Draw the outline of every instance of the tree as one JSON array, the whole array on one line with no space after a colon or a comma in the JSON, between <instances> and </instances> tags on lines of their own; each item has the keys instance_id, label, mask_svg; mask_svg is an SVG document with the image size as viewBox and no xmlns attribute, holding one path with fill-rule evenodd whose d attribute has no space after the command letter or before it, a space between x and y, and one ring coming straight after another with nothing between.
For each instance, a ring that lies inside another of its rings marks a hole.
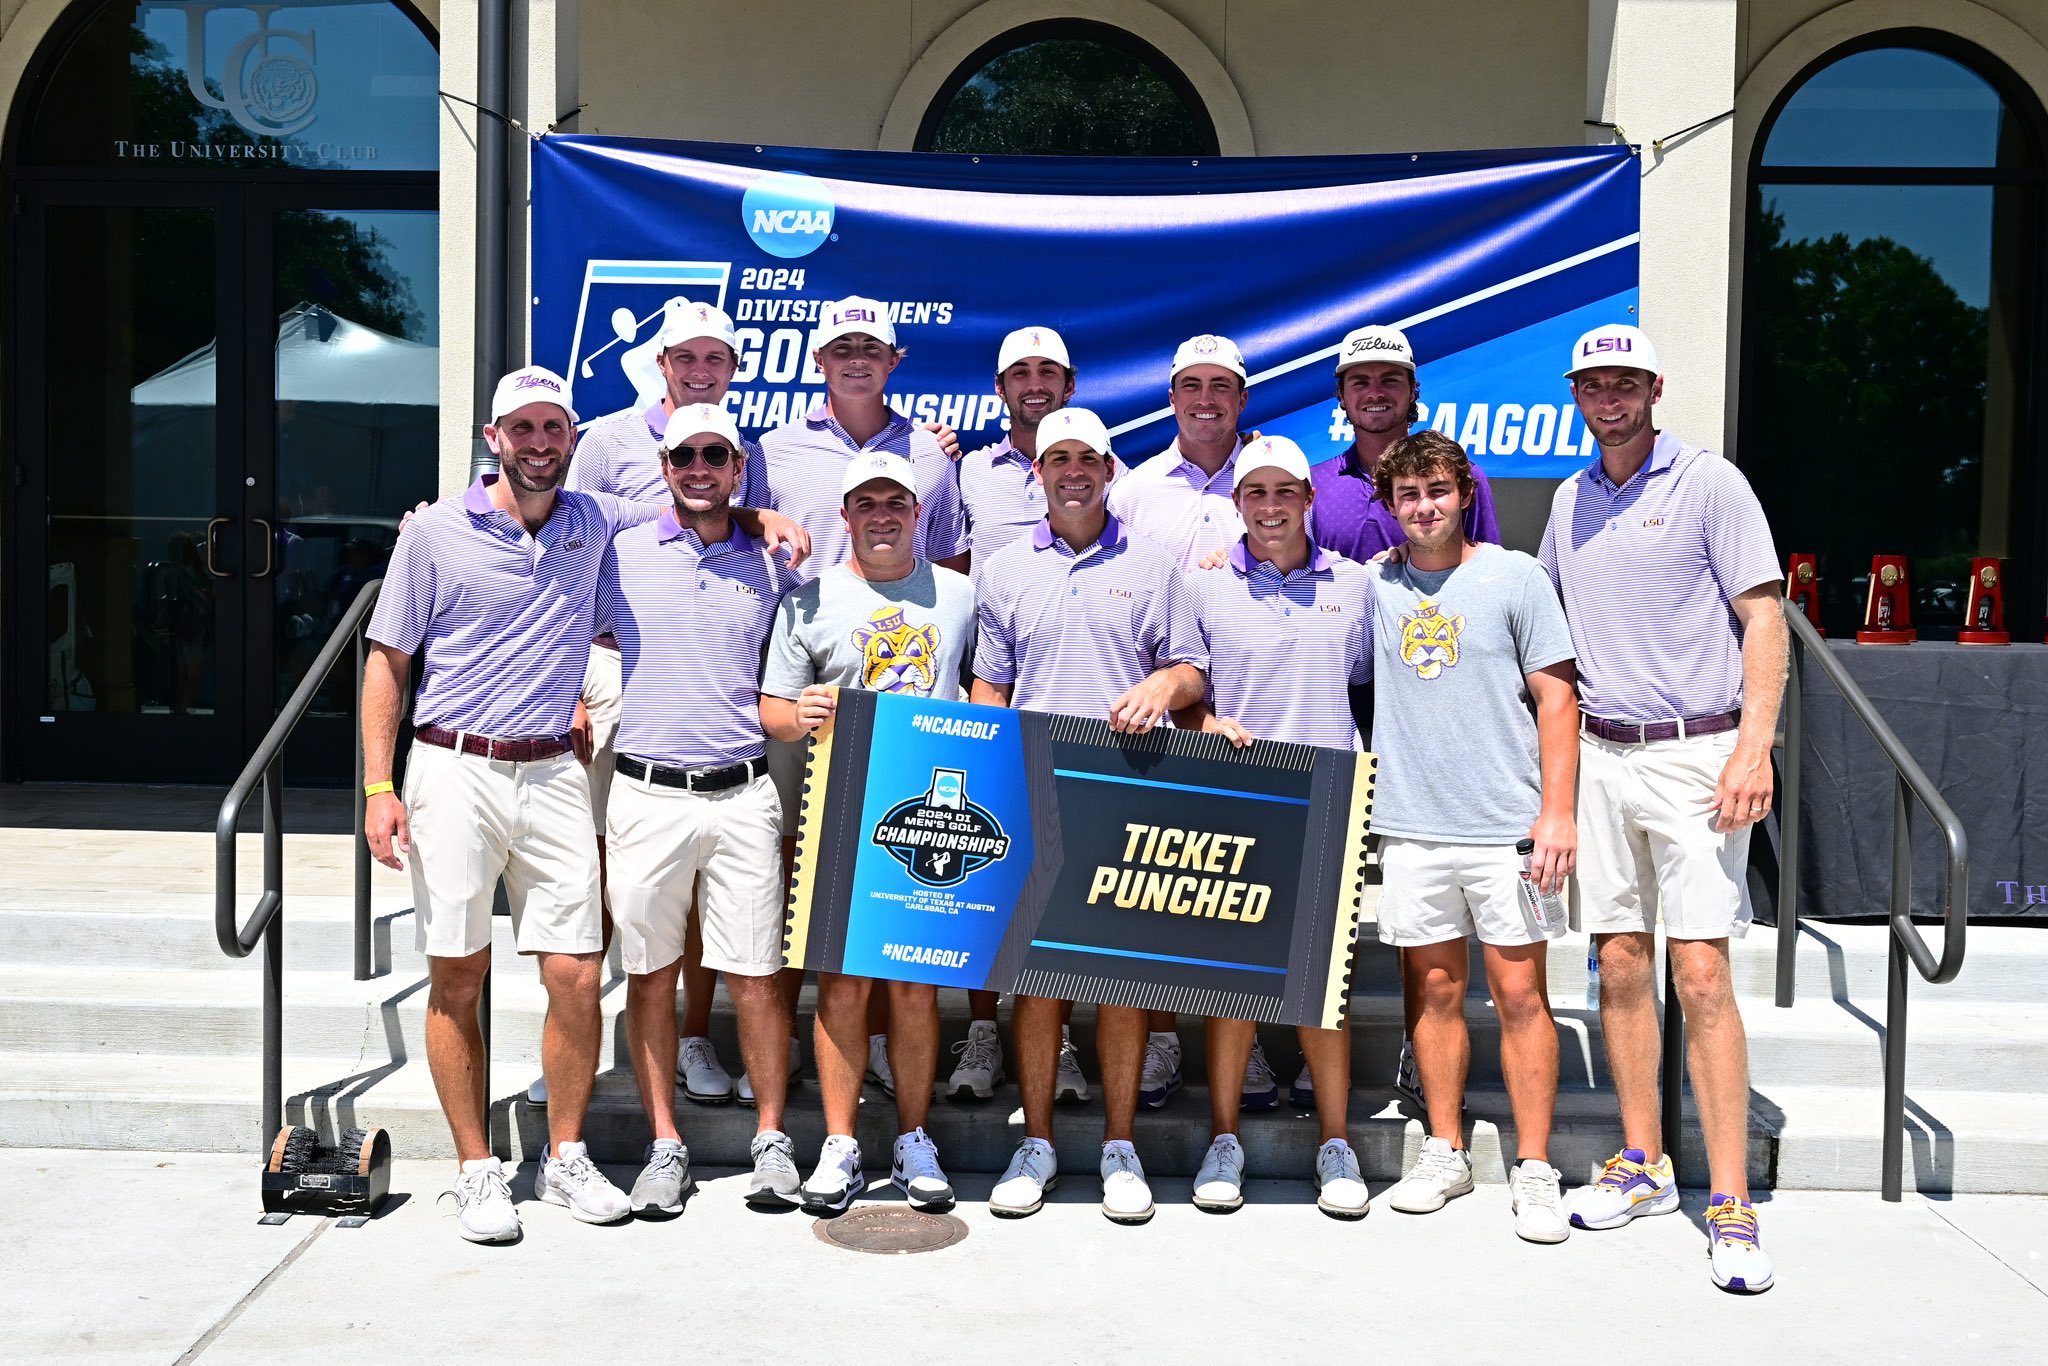
<instances>
[{"instance_id":1,"label":"tree","mask_svg":"<svg viewBox=\"0 0 2048 1366\"><path fill-rule=\"evenodd\" d=\"M1196 121L1179 94L1156 71L1132 53L1103 42L1070 38L1029 42L992 60L956 93L945 110L933 144L933 151L1038 155L1189 155L1203 151Z\"/></svg>"}]
</instances>

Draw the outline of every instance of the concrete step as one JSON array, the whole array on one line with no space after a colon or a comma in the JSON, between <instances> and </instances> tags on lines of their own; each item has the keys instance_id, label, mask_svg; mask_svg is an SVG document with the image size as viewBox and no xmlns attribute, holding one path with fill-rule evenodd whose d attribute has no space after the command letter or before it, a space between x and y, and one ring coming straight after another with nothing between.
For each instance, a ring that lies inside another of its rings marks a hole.
<instances>
[{"instance_id":1,"label":"concrete step","mask_svg":"<svg viewBox=\"0 0 2048 1366\"><path fill-rule=\"evenodd\" d=\"M259 1081L255 1060L0 1053L0 1131L6 1145L249 1153L253 1172L259 1151ZM2048 1194L2048 1097L1909 1090L1906 1185L1929 1194L1956 1192ZM1875 1091L1789 1087L1753 1093L1749 1177L1757 1188L1875 1190L1879 1183L1880 1104ZM443 1159L449 1155L447 1134L424 1067L414 1064L379 1074L341 1060L287 1059L288 1122L309 1123L326 1134L367 1123L389 1129L397 1156ZM927 1124L950 1170L999 1172L1022 1132L1015 1089L1005 1085L989 1103L935 1102ZM1353 1094L1347 1130L1367 1178L1377 1187L1397 1179L1418 1151L1424 1128L1408 1103L1383 1087L1360 1086ZM1159 1110L1140 1111L1137 1143L1149 1172L1185 1177L1195 1172L1209 1139L1206 1091L1190 1085ZM1610 1096L1567 1092L1560 1096L1550 1152L1570 1184L1589 1179L1622 1139ZM584 1132L600 1162L638 1163L649 1136L630 1074L614 1069L600 1075ZM1318 1136L1313 1116L1287 1108L1243 1117L1240 1130L1254 1174L1307 1179ZM679 1118L695 1163L744 1167L757 1116L741 1106L703 1107L678 1101ZM492 1136L500 1153L531 1160L546 1140L546 1110L524 1101L525 1070L503 1065L492 1070ZM1510 1108L1501 1091L1475 1087L1467 1097L1469 1140L1479 1181L1500 1184L1516 1147ZM1063 1171L1092 1171L1103 1124L1099 1098L1057 1111L1055 1137ZM885 1171L896 1124L893 1104L872 1084L864 1090L859 1132L870 1171ZM815 1084L808 1079L793 1091L786 1123L807 1169L825 1132ZM1705 1182L1704 1159L1689 1105L1678 1157L1686 1184Z\"/></svg>"}]
</instances>

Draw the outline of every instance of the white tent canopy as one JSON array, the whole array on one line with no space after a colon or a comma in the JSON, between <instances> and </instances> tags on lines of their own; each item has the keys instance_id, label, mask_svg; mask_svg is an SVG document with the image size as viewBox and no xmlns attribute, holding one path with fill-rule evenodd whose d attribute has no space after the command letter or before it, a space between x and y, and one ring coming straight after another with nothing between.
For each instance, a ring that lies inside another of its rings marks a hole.
<instances>
[{"instance_id":1,"label":"white tent canopy","mask_svg":"<svg viewBox=\"0 0 2048 1366\"><path fill-rule=\"evenodd\" d=\"M278 398L282 401L315 402L370 406L438 406L438 348L405 340L343 318L318 305L302 303L288 311L280 321L277 345ZM213 407L218 402L216 346L210 343L134 387L132 403L151 406Z\"/></svg>"}]
</instances>

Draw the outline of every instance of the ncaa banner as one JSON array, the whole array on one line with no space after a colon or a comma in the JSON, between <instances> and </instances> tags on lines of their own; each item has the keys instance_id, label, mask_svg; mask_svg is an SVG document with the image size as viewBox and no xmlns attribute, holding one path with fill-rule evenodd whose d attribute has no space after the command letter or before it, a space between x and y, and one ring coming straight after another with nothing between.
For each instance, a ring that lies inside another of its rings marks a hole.
<instances>
[{"instance_id":1,"label":"ncaa banner","mask_svg":"<svg viewBox=\"0 0 2048 1366\"><path fill-rule=\"evenodd\" d=\"M548 135L532 149L532 359L570 377L586 418L655 401L663 390L653 357L661 315L673 300L717 303L737 321L740 366L726 404L749 433L798 418L824 395L809 340L822 304L855 293L888 301L906 357L892 380L891 402L913 420L951 425L968 449L999 440L1008 421L992 385L998 343L1010 329L1043 324L1063 334L1077 369L1076 403L1099 411L1129 463L1165 450L1176 434L1166 401L1172 352L1185 337L1211 331L1236 340L1252 374L1243 428L1292 437L1317 461L1348 447L1351 431L1334 399L1333 361L1344 332L1370 322L1406 330L1419 358L1420 422L1456 437L1492 477L1562 477L1594 450L1560 375L1573 340L1598 323L1637 321L1639 166L1625 147L1304 158L1046 158L874 153Z\"/></svg>"},{"instance_id":2,"label":"ncaa banner","mask_svg":"<svg viewBox=\"0 0 2048 1366\"><path fill-rule=\"evenodd\" d=\"M839 688L835 716L810 747L784 958L789 967L1278 1023L1337 1027L1347 1010L1349 957L1362 899L1374 756L1266 741L1238 751L1218 736L1168 729L1144 736L1116 735L1104 721Z\"/></svg>"}]
</instances>

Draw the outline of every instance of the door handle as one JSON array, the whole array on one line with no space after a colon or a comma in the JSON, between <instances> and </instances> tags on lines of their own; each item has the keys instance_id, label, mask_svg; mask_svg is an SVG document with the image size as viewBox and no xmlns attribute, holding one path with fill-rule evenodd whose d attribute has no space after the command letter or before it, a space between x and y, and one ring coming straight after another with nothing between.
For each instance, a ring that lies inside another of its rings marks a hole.
<instances>
[{"instance_id":1,"label":"door handle","mask_svg":"<svg viewBox=\"0 0 2048 1366\"><path fill-rule=\"evenodd\" d=\"M234 571L223 571L217 567L215 556L218 529L223 526L232 524L234 519L224 516L217 516L206 522L205 535L205 566L209 574L216 578L225 579L234 577Z\"/></svg>"},{"instance_id":2,"label":"door handle","mask_svg":"<svg viewBox=\"0 0 2048 1366\"><path fill-rule=\"evenodd\" d=\"M275 553L275 530L270 522L259 518L252 518L253 523L262 529L265 554L263 569L251 577L266 578L273 574Z\"/></svg>"}]
</instances>

